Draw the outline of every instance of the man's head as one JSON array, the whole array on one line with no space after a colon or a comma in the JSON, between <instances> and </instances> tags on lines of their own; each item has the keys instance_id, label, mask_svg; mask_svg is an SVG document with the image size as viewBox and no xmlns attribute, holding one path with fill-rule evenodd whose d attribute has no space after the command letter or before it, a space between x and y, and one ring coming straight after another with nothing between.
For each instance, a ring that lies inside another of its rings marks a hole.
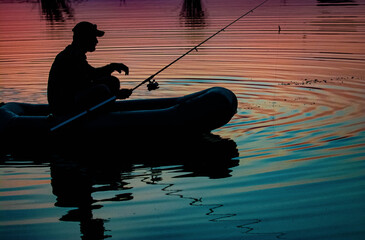
<instances>
[{"instance_id":1,"label":"man's head","mask_svg":"<svg viewBox=\"0 0 365 240\"><path fill-rule=\"evenodd\" d=\"M101 37L103 36L105 32L97 29L97 25L89 22L80 22L76 24L72 31L74 32L73 38L73 42L81 47L86 51L92 52L95 51L96 44L98 43L97 37Z\"/></svg>"}]
</instances>

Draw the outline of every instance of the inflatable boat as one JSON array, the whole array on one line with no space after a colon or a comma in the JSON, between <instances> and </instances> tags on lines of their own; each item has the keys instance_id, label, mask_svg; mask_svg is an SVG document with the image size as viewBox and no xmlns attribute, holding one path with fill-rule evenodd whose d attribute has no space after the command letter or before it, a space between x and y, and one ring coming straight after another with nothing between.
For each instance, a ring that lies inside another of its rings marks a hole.
<instances>
[{"instance_id":1,"label":"inflatable boat","mask_svg":"<svg viewBox=\"0 0 365 240\"><path fill-rule=\"evenodd\" d=\"M66 124L55 131L50 131L56 126L62 125L70 117L60 116L52 117L48 104L38 104L18 103L12 102L4 104L0 108L0 134L3 141L7 143L17 144L21 142L30 144L41 140L46 142L66 137L68 139L77 139L80 135L89 140L96 139L100 136L114 138L124 138L134 136L153 136L153 138L164 135L177 136L184 134L194 134L207 133L228 123L237 111L237 99L234 93L227 89L219 87L214 87L202 91L181 97L175 98L170 98L117 101L108 106L108 110L96 111Z\"/></svg>"}]
</instances>

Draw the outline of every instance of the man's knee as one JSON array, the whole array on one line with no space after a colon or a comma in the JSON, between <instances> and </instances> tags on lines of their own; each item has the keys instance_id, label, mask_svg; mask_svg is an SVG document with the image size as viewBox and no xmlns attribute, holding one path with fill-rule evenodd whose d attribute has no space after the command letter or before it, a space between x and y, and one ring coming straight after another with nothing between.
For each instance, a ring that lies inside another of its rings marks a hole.
<instances>
[{"instance_id":1,"label":"man's knee","mask_svg":"<svg viewBox=\"0 0 365 240\"><path fill-rule=\"evenodd\" d=\"M98 84L90 88L79 93L76 97L76 103L80 109L84 110L85 109L93 106L111 97L113 95L112 94L108 86L104 84Z\"/></svg>"},{"instance_id":2,"label":"man's knee","mask_svg":"<svg viewBox=\"0 0 365 240\"><path fill-rule=\"evenodd\" d=\"M96 80L93 82L97 85L101 85L99 84L105 85L107 86L112 94L115 95L117 94L120 88L120 82L118 78L113 76L108 76Z\"/></svg>"},{"instance_id":3,"label":"man's knee","mask_svg":"<svg viewBox=\"0 0 365 240\"><path fill-rule=\"evenodd\" d=\"M120 88L120 82L118 78L113 76L112 76L108 77L108 78L105 83L109 88L112 94L115 95L117 94Z\"/></svg>"}]
</instances>

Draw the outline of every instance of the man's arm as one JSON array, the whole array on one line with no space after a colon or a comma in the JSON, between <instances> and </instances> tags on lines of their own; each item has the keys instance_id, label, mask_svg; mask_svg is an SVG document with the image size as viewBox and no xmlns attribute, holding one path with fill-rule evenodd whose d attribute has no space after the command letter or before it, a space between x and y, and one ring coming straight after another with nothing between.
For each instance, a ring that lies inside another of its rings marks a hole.
<instances>
[{"instance_id":1,"label":"man's arm","mask_svg":"<svg viewBox=\"0 0 365 240\"><path fill-rule=\"evenodd\" d=\"M126 73L124 74L127 75L129 74L129 68L125 65L121 63L112 63L103 67L97 68L95 68L95 72L97 76L106 76L111 74L115 71L121 73L122 71Z\"/></svg>"}]
</instances>

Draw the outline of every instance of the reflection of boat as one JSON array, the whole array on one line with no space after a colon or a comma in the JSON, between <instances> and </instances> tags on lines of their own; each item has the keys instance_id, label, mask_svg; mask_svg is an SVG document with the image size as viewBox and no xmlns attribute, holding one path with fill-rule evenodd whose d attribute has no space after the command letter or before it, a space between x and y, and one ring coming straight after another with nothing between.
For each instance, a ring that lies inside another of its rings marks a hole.
<instances>
[{"instance_id":1,"label":"reflection of boat","mask_svg":"<svg viewBox=\"0 0 365 240\"><path fill-rule=\"evenodd\" d=\"M199 200L199 206L205 206L200 198L194 198L180 190L176 191L170 190L179 187L177 181L164 180L165 173L177 178L208 177L212 179L231 177L232 168L238 166L239 160L233 158L238 156L237 144L232 140L224 139L214 134L203 134L199 137L181 140L179 144L174 143L169 145L153 142L147 145L140 146L139 151L128 149L122 151L118 148L105 149L101 148L91 148L87 146L83 146L76 151L70 151L42 156L37 154L30 157L32 158L15 155L0 158L0 164L25 164L29 167L33 165L28 160L33 160L36 167L41 163L50 166L52 192L56 198L54 205L59 208L65 208L58 217L60 221L75 222L74 226L80 226L81 239L104 239L114 235L113 230L106 222L124 217L122 209L118 215L111 214L110 209L122 208L125 202L135 202L141 205L141 199L137 197L140 192L141 187L148 191L149 187L143 184L154 185L151 189L160 188L161 194L191 201L190 205ZM215 211L207 203L206 208L210 215ZM142 200L143 205L147 210L151 205ZM99 209L104 209L106 214L95 214ZM110 202L116 205L111 208ZM60 211L52 211L58 214Z\"/></svg>"},{"instance_id":2,"label":"reflection of boat","mask_svg":"<svg viewBox=\"0 0 365 240\"><path fill-rule=\"evenodd\" d=\"M55 141L61 139L69 141L77 139L76 142L80 140L84 141L89 140L93 141L100 140L101 136L104 142L107 138L117 139L131 137L139 139L148 136L153 136L152 139L158 136L178 136L188 134L205 133L222 126L228 122L236 112L237 106L237 100L235 95L231 91L224 88L216 87L178 98L173 98L146 100L133 100L116 102L113 107L115 111L104 113L94 113L81 120L72 123L68 126L55 133L51 133L49 129L53 126L59 123L60 119L50 119L48 116L49 112L48 105L16 103L8 103L0 108L0 133L3 140L6 140L7 145L16 145L20 144L27 145L36 141L43 145L50 141Z\"/></svg>"},{"instance_id":3,"label":"reflection of boat","mask_svg":"<svg viewBox=\"0 0 365 240\"><path fill-rule=\"evenodd\" d=\"M106 152L102 150L71 152L64 154L51 162L52 192L57 198L55 206L59 207L76 208L70 210L59 219L63 221L80 222L80 231L84 238L88 236L99 237L89 239L103 239L111 236L113 232L105 229L104 222L108 220L98 218L93 215L94 210L103 208L107 202L119 202L130 201L134 201L135 188L139 188L140 183L133 186L131 179L136 180L140 179L141 183L161 185L161 190L167 192L164 194L174 196L166 189L174 184L164 184L163 177L164 171L169 172L173 169L174 175L179 178L205 176L213 179L230 177L231 168L238 166L239 160L232 159L238 154L235 142L229 139L223 139L215 135L207 134L204 138L189 140L184 146L180 145L175 148L176 152L166 151L166 147L162 146L158 150L152 151L142 150L128 154L117 150ZM193 199L186 196L183 192L179 191L179 198ZM95 193L99 193L99 198L95 199ZM107 159L113 160L108 162Z\"/></svg>"}]
</instances>

